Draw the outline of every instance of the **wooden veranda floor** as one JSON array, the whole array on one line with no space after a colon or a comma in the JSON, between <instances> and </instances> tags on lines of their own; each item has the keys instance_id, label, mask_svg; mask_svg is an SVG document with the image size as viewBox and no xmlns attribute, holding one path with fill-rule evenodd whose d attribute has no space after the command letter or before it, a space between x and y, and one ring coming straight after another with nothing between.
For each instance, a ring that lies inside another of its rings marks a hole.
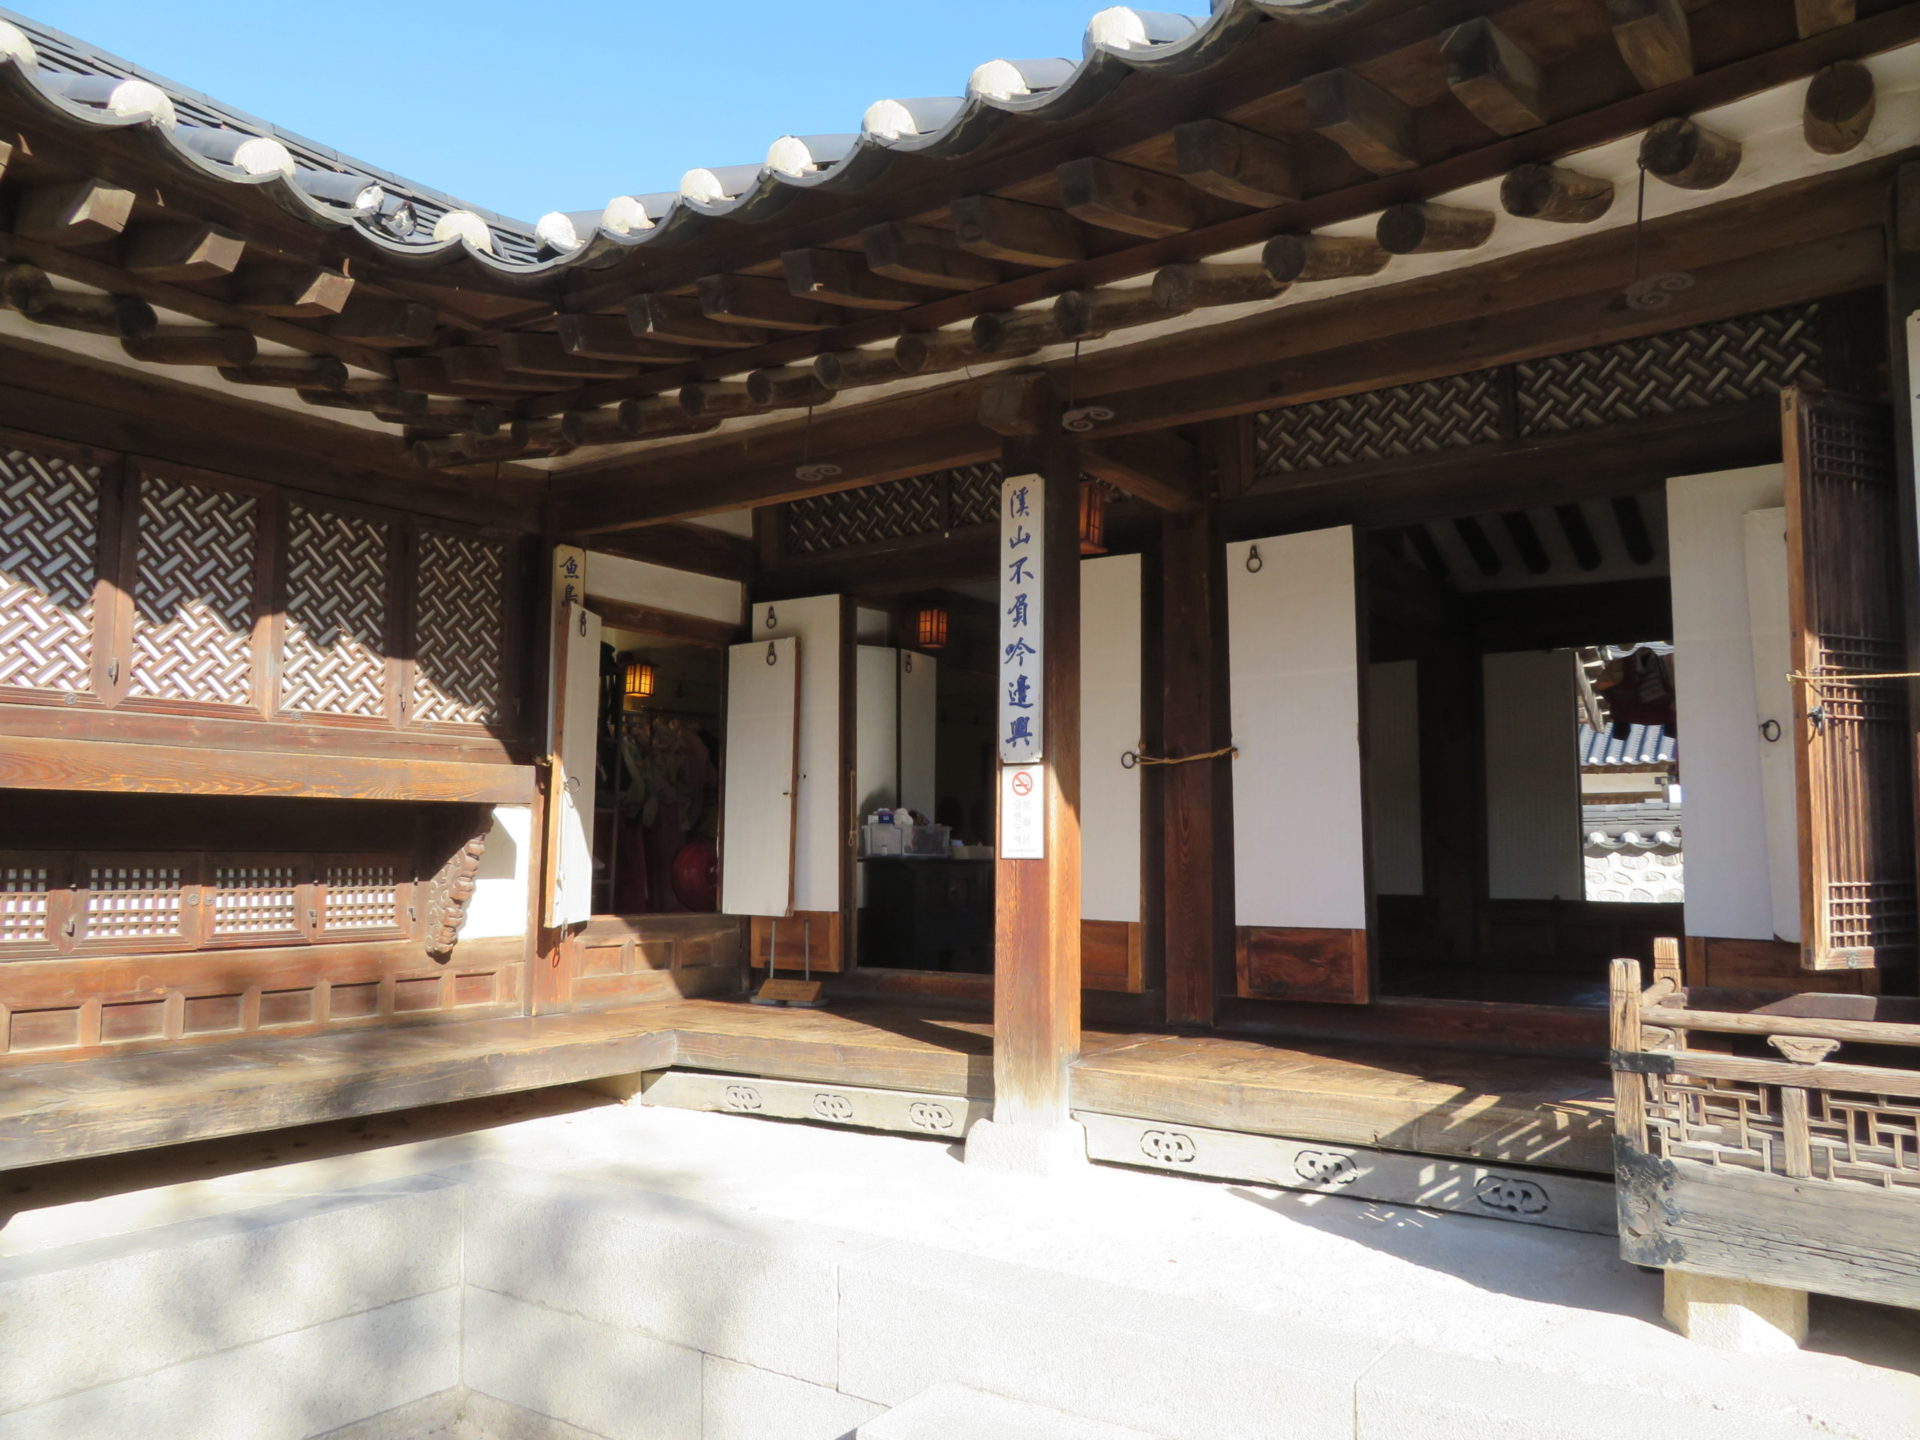
<instances>
[{"instance_id":1,"label":"wooden veranda floor","mask_svg":"<svg viewBox=\"0 0 1920 1440\"><path fill-rule=\"evenodd\" d=\"M992 1094L991 1026L930 1008L847 1004L828 1011L773 1010L730 1001L694 1000L541 1018L466 1022L197 1048L113 1060L0 1069L0 1169L671 1067L749 1076L980 1097ZM1074 1104L1080 1110L1256 1134L1595 1172L1610 1171L1610 1087L1600 1063L1345 1041L1286 1041L1090 1031L1074 1077Z\"/></svg>"}]
</instances>

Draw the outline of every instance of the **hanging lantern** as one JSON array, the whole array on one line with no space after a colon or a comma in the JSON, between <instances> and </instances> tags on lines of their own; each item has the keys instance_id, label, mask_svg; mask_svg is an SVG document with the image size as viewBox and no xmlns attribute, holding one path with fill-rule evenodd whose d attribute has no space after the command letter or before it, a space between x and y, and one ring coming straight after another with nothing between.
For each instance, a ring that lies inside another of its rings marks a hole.
<instances>
[{"instance_id":1,"label":"hanging lantern","mask_svg":"<svg viewBox=\"0 0 1920 1440\"><path fill-rule=\"evenodd\" d=\"M949 616L945 608L929 607L918 610L915 631L917 647L924 650L939 650L948 643Z\"/></svg>"},{"instance_id":2,"label":"hanging lantern","mask_svg":"<svg viewBox=\"0 0 1920 1440\"><path fill-rule=\"evenodd\" d=\"M1080 551L1082 555L1098 555L1106 553L1104 541L1105 510L1108 496L1105 487L1097 482L1081 481L1079 498L1079 531Z\"/></svg>"},{"instance_id":3,"label":"hanging lantern","mask_svg":"<svg viewBox=\"0 0 1920 1440\"><path fill-rule=\"evenodd\" d=\"M626 664L623 669L623 695L629 707L636 701L647 699L655 693L656 679L655 667L649 663L634 661Z\"/></svg>"}]
</instances>

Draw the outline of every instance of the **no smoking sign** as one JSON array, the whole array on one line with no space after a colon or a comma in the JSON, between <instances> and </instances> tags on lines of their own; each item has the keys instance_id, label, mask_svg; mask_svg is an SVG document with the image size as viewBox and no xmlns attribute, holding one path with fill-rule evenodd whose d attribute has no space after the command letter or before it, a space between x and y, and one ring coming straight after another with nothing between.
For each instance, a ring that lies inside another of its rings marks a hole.
<instances>
[{"instance_id":1,"label":"no smoking sign","mask_svg":"<svg viewBox=\"0 0 1920 1440\"><path fill-rule=\"evenodd\" d=\"M1042 764L1003 766L1000 805L1000 857L1007 859L1045 859L1045 809L1044 768Z\"/></svg>"}]
</instances>

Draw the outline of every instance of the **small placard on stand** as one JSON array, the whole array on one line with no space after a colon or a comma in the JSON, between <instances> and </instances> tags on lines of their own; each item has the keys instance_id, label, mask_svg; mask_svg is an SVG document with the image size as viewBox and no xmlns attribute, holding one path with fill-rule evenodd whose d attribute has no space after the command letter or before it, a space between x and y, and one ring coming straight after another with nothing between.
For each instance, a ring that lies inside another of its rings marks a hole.
<instances>
[{"instance_id":1,"label":"small placard on stand","mask_svg":"<svg viewBox=\"0 0 1920 1440\"><path fill-rule=\"evenodd\" d=\"M822 996L823 982L815 980L789 979L769 977L752 999L755 1004L792 1006L806 1008L820 1008L824 1003Z\"/></svg>"}]
</instances>

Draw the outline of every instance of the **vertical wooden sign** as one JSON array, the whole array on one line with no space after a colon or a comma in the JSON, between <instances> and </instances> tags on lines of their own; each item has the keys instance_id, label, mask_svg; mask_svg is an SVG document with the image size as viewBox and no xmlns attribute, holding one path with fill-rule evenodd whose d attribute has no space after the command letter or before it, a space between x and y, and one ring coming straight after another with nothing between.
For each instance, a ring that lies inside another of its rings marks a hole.
<instances>
[{"instance_id":1,"label":"vertical wooden sign","mask_svg":"<svg viewBox=\"0 0 1920 1440\"><path fill-rule=\"evenodd\" d=\"M1044 591L1046 524L1044 511L1045 481L1037 474L1008 475L1002 486L1000 526L1000 569L1001 637L999 720L1000 755L1003 765L1030 765L1044 757L1045 691L1045 600Z\"/></svg>"}]
</instances>

